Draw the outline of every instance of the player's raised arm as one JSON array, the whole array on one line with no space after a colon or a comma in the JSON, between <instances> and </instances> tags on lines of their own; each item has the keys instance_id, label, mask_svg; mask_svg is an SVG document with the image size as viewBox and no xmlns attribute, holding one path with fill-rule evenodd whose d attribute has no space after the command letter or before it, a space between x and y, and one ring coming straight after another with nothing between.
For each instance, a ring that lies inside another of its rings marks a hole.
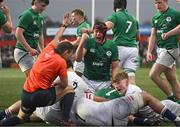
<instances>
[{"instance_id":1,"label":"player's raised arm","mask_svg":"<svg viewBox=\"0 0 180 127\"><path fill-rule=\"evenodd\" d=\"M63 23L60 27L53 40L52 41L53 44L56 45L60 42L59 41L63 35L63 33L67 27L70 23L70 19L69 14L68 12L67 14L65 14L63 19Z\"/></svg>"},{"instance_id":2,"label":"player's raised arm","mask_svg":"<svg viewBox=\"0 0 180 127\"><path fill-rule=\"evenodd\" d=\"M13 28L12 21L10 13L10 10L8 6L3 3L0 3L0 7L2 11L6 17L6 21L2 26L2 28L5 32L10 33L11 33ZM4 22L5 21L4 16L1 16L1 20L3 20L4 18Z\"/></svg>"},{"instance_id":3,"label":"player's raised arm","mask_svg":"<svg viewBox=\"0 0 180 127\"><path fill-rule=\"evenodd\" d=\"M85 50L84 45L89 36L88 35L87 33L83 33L81 40L76 52L76 60L77 62L81 61L84 56L86 52L86 48Z\"/></svg>"}]
</instances>

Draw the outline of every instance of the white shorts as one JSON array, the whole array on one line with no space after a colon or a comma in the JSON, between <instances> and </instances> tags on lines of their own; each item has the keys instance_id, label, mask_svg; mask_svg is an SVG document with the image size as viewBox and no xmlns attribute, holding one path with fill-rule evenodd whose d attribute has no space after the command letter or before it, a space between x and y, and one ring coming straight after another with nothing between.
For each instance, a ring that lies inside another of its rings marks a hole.
<instances>
[{"instance_id":1,"label":"white shorts","mask_svg":"<svg viewBox=\"0 0 180 127\"><path fill-rule=\"evenodd\" d=\"M83 73L84 71L84 62L80 61L80 62L75 61L73 65L73 68L75 72L78 72Z\"/></svg>"},{"instance_id":2,"label":"white shorts","mask_svg":"<svg viewBox=\"0 0 180 127\"><path fill-rule=\"evenodd\" d=\"M86 77L82 75L82 79L84 80L88 87L91 92L93 93L97 90L104 89L102 88L107 88L111 86L111 81L96 81L87 79Z\"/></svg>"},{"instance_id":3,"label":"white shorts","mask_svg":"<svg viewBox=\"0 0 180 127\"><path fill-rule=\"evenodd\" d=\"M166 106L169 110L177 116L180 116L180 105L177 103L170 100L162 100L161 103Z\"/></svg>"},{"instance_id":4,"label":"white shorts","mask_svg":"<svg viewBox=\"0 0 180 127\"><path fill-rule=\"evenodd\" d=\"M157 51L158 59L157 57L156 63L158 63L165 66L169 68L170 68L174 67L172 66L175 65L177 60L179 59L179 53L180 55L179 50L179 48L172 49L168 50L164 48L158 48Z\"/></svg>"},{"instance_id":5,"label":"white shorts","mask_svg":"<svg viewBox=\"0 0 180 127\"><path fill-rule=\"evenodd\" d=\"M31 69L37 57L38 56L32 56L27 52L23 50L16 48L15 47L14 54L14 58L16 62L19 66L23 73L24 72L28 70Z\"/></svg>"},{"instance_id":6,"label":"white shorts","mask_svg":"<svg viewBox=\"0 0 180 127\"><path fill-rule=\"evenodd\" d=\"M139 65L139 55L138 48L136 47L132 47L118 46L118 50L120 62L120 67L127 73L131 72L135 72L137 69Z\"/></svg>"},{"instance_id":7,"label":"white shorts","mask_svg":"<svg viewBox=\"0 0 180 127\"><path fill-rule=\"evenodd\" d=\"M83 124L84 125L93 125L112 126L113 124L116 125L121 125L126 126L128 121L127 118L129 115L134 114L141 108L144 106L143 98L142 98L141 94L137 92L137 93L120 98L115 99L105 102L100 102L100 103L89 100L85 98L82 98L77 101L75 105L75 112L77 115L77 120Z\"/></svg>"},{"instance_id":8,"label":"white shorts","mask_svg":"<svg viewBox=\"0 0 180 127\"><path fill-rule=\"evenodd\" d=\"M55 105L49 106L36 108L35 112L34 113L35 115L42 119L42 120L47 122L51 124L60 125L63 119L62 116L62 110L60 110L60 105L57 101L57 103L53 104Z\"/></svg>"}]
</instances>

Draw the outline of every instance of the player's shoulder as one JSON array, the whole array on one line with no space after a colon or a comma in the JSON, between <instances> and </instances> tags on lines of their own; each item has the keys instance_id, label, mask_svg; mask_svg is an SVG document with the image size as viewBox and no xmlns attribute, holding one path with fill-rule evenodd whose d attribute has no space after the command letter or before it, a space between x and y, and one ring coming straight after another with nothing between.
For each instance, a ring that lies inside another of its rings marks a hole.
<instances>
[{"instance_id":1,"label":"player's shoulder","mask_svg":"<svg viewBox=\"0 0 180 127\"><path fill-rule=\"evenodd\" d=\"M89 90L88 86L87 85L81 77L77 75L74 71L67 71L68 79L69 86L70 85L72 85L76 93L77 91L77 95L79 92L81 95L81 93Z\"/></svg>"},{"instance_id":2,"label":"player's shoulder","mask_svg":"<svg viewBox=\"0 0 180 127\"><path fill-rule=\"evenodd\" d=\"M129 84L126 94L126 95L135 93L136 92L142 92L141 88L136 85L130 84Z\"/></svg>"},{"instance_id":3,"label":"player's shoulder","mask_svg":"<svg viewBox=\"0 0 180 127\"><path fill-rule=\"evenodd\" d=\"M107 39L106 42L106 46L108 46L110 48L115 48L113 47L117 46L114 42L113 40Z\"/></svg>"},{"instance_id":4,"label":"player's shoulder","mask_svg":"<svg viewBox=\"0 0 180 127\"><path fill-rule=\"evenodd\" d=\"M28 15L32 14L32 8L29 8L25 10L19 15L25 15L26 13L26 15L30 14Z\"/></svg>"},{"instance_id":5,"label":"player's shoulder","mask_svg":"<svg viewBox=\"0 0 180 127\"><path fill-rule=\"evenodd\" d=\"M19 18L24 17L26 17L31 18L33 14L32 11L32 10L33 9L29 8L25 10L21 13L20 12Z\"/></svg>"}]
</instances>

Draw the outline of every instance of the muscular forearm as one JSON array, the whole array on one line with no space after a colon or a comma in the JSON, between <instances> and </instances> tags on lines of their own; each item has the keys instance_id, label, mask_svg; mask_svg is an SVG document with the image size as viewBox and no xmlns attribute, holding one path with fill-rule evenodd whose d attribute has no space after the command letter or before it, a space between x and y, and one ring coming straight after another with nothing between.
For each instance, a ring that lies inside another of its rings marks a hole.
<instances>
[{"instance_id":1,"label":"muscular forearm","mask_svg":"<svg viewBox=\"0 0 180 127\"><path fill-rule=\"evenodd\" d=\"M65 27L63 26L64 27L60 27L54 38L52 42L55 44L53 45L58 45L60 39L63 35L64 30L65 32Z\"/></svg>"},{"instance_id":2,"label":"muscular forearm","mask_svg":"<svg viewBox=\"0 0 180 127\"><path fill-rule=\"evenodd\" d=\"M89 35L84 33L82 36L82 38L76 52L76 61L79 61L77 62L81 61L84 55L84 46L86 39L87 41L88 36Z\"/></svg>"},{"instance_id":3,"label":"muscular forearm","mask_svg":"<svg viewBox=\"0 0 180 127\"><path fill-rule=\"evenodd\" d=\"M156 29L154 28L152 28L150 38L149 38L148 51L146 52L151 53L154 47L154 44L156 40Z\"/></svg>"},{"instance_id":4,"label":"muscular forearm","mask_svg":"<svg viewBox=\"0 0 180 127\"><path fill-rule=\"evenodd\" d=\"M83 54L83 50L84 44L80 44L77 49L76 54L76 61L78 62L82 60Z\"/></svg>"},{"instance_id":5,"label":"muscular forearm","mask_svg":"<svg viewBox=\"0 0 180 127\"><path fill-rule=\"evenodd\" d=\"M80 42L81 38L77 38L76 40L72 42L73 46L78 46Z\"/></svg>"},{"instance_id":6,"label":"muscular forearm","mask_svg":"<svg viewBox=\"0 0 180 127\"><path fill-rule=\"evenodd\" d=\"M171 30L172 31L170 31L166 33L170 36L180 34L180 25L178 25L178 26Z\"/></svg>"},{"instance_id":7,"label":"muscular forearm","mask_svg":"<svg viewBox=\"0 0 180 127\"><path fill-rule=\"evenodd\" d=\"M39 39L39 45L40 51L42 51L44 47L44 36L42 34Z\"/></svg>"},{"instance_id":8,"label":"muscular forearm","mask_svg":"<svg viewBox=\"0 0 180 127\"><path fill-rule=\"evenodd\" d=\"M116 61L112 63L112 80L114 78L117 73L121 70L119 66L119 61Z\"/></svg>"},{"instance_id":9,"label":"muscular forearm","mask_svg":"<svg viewBox=\"0 0 180 127\"><path fill-rule=\"evenodd\" d=\"M154 47L155 39L154 35L153 37L150 37L148 47L148 51L147 52L151 53Z\"/></svg>"},{"instance_id":10,"label":"muscular forearm","mask_svg":"<svg viewBox=\"0 0 180 127\"><path fill-rule=\"evenodd\" d=\"M13 28L12 21L10 15L5 16L7 17L7 21L2 27L3 30L8 33L11 33Z\"/></svg>"},{"instance_id":11,"label":"muscular forearm","mask_svg":"<svg viewBox=\"0 0 180 127\"><path fill-rule=\"evenodd\" d=\"M26 51L30 52L32 48L30 46L27 42L23 35L21 34L17 34L16 37L19 43L23 44L22 45L26 50Z\"/></svg>"},{"instance_id":12,"label":"muscular forearm","mask_svg":"<svg viewBox=\"0 0 180 127\"><path fill-rule=\"evenodd\" d=\"M13 26L12 21L10 14L8 14L7 17L7 21L9 25L10 28L12 29Z\"/></svg>"}]
</instances>

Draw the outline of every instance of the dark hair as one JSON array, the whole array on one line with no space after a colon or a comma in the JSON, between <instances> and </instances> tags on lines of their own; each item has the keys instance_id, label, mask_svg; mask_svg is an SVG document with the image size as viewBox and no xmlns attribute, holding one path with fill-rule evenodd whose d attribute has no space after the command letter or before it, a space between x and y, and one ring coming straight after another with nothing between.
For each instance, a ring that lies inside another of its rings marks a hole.
<instances>
[{"instance_id":1,"label":"dark hair","mask_svg":"<svg viewBox=\"0 0 180 127\"><path fill-rule=\"evenodd\" d=\"M85 17L84 12L83 10L79 9L75 9L70 13L75 13L75 15L81 15L79 16Z\"/></svg>"},{"instance_id":2,"label":"dark hair","mask_svg":"<svg viewBox=\"0 0 180 127\"><path fill-rule=\"evenodd\" d=\"M119 72L114 76L113 81L113 83L119 82L124 79L128 79L128 74L124 72Z\"/></svg>"},{"instance_id":3,"label":"dark hair","mask_svg":"<svg viewBox=\"0 0 180 127\"><path fill-rule=\"evenodd\" d=\"M122 9L124 9L122 10L126 9L127 5L127 0L114 0L114 12L115 10L115 13L117 8Z\"/></svg>"},{"instance_id":4,"label":"dark hair","mask_svg":"<svg viewBox=\"0 0 180 127\"><path fill-rule=\"evenodd\" d=\"M36 0L32 0L31 5L34 5L34 2L36 1L44 3L47 5L49 5L49 0Z\"/></svg>"},{"instance_id":5,"label":"dark hair","mask_svg":"<svg viewBox=\"0 0 180 127\"><path fill-rule=\"evenodd\" d=\"M101 31L107 31L107 27L105 23L103 22L96 22L93 27L93 31L95 29L103 30Z\"/></svg>"},{"instance_id":6,"label":"dark hair","mask_svg":"<svg viewBox=\"0 0 180 127\"><path fill-rule=\"evenodd\" d=\"M107 27L105 23L103 22L96 22L93 27L93 30L96 29L100 30L100 32L101 30L104 35L105 36L107 31Z\"/></svg>"},{"instance_id":7,"label":"dark hair","mask_svg":"<svg viewBox=\"0 0 180 127\"><path fill-rule=\"evenodd\" d=\"M73 68L73 64L71 60L67 60L69 61L66 61L67 65L67 68Z\"/></svg>"},{"instance_id":8,"label":"dark hair","mask_svg":"<svg viewBox=\"0 0 180 127\"><path fill-rule=\"evenodd\" d=\"M70 52L72 51L74 47L73 46L70 42L66 41L62 41L64 42L60 42L54 50L56 50L54 51L60 55L63 54L67 49L69 53Z\"/></svg>"}]
</instances>

